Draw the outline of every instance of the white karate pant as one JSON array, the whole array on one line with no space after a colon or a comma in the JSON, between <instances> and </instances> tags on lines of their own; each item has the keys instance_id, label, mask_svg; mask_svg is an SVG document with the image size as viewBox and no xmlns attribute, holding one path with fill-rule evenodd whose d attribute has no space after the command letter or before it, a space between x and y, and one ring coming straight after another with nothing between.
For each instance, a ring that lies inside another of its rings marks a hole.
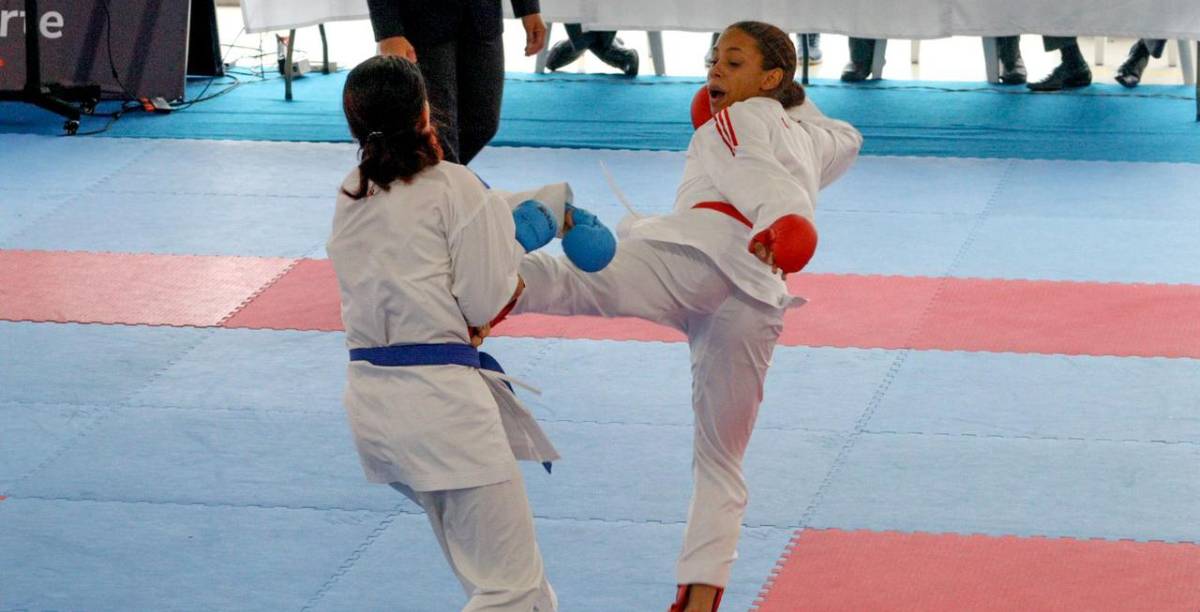
<instances>
[{"instance_id":1,"label":"white karate pant","mask_svg":"<svg viewBox=\"0 0 1200 612\"><path fill-rule=\"evenodd\" d=\"M463 612L553 612L557 610L557 597L545 575L523 480L518 471L517 478L496 484L464 489L419 492L399 483L390 484L424 509L445 556L468 597Z\"/></svg>"},{"instance_id":2,"label":"white karate pant","mask_svg":"<svg viewBox=\"0 0 1200 612\"><path fill-rule=\"evenodd\" d=\"M693 490L683 548L677 564L677 581L681 584L701 583L723 587L728 583L748 496L741 464L755 422L773 349L782 330L784 310L763 304L738 290L703 253L691 247L634 239L622 240L613 261L600 273L583 273L566 260L535 252L525 257L519 271L527 286L514 311L563 315L632 316L667 325L686 333L691 351L694 424Z\"/></svg>"}]
</instances>

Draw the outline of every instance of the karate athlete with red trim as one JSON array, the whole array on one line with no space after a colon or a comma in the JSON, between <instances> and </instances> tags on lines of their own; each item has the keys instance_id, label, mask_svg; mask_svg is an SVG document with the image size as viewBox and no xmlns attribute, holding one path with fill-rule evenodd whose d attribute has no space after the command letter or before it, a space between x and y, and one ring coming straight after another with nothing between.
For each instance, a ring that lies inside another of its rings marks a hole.
<instances>
[{"instance_id":1,"label":"karate athlete with red trim","mask_svg":"<svg viewBox=\"0 0 1200 612\"><path fill-rule=\"evenodd\" d=\"M587 275L564 259L538 253L526 255L519 270L526 285L514 312L642 318L678 329L687 334L692 359L694 427L693 492L676 577L679 586L672 612L715 611L730 577L748 494L741 463L755 422L773 349L781 332L785 310L804 301L789 295L783 276L802 269L817 247L813 216L818 190L843 174L857 156L862 136L850 124L824 117L795 81L796 52L787 35L776 27L758 22L740 22L724 30L712 52L705 98L698 105L697 129L688 149L682 182L671 214L624 223L616 256L603 271Z\"/></svg>"}]
</instances>

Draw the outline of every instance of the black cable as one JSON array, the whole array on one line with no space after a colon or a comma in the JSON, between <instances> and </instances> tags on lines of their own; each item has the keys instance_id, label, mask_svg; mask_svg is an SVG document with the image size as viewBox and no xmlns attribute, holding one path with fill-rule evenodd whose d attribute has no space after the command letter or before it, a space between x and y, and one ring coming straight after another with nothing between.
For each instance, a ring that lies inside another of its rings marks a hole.
<instances>
[{"instance_id":1,"label":"black cable","mask_svg":"<svg viewBox=\"0 0 1200 612\"><path fill-rule=\"evenodd\" d=\"M116 112L98 115L93 113L91 116L98 117L110 117L107 123L100 129L84 132L78 132L74 134L60 134L59 137L97 135L108 131L115 122L126 112L133 109L140 108L140 104L134 101L124 101L120 109Z\"/></svg>"},{"instance_id":2,"label":"black cable","mask_svg":"<svg viewBox=\"0 0 1200 612\"><path fill-rule=\"evenodd\" d=\"M106 48L111 74L125 97L125 101L135 101L139 98L131 93L121 80L114 60L112 48L112 34L111 29L112 21L112 17L109 5L109 0L102 0L101 5L105 11L106 25Z\"/></svg>"},{"instance_id":3,"label":"black cable","mask_svg":"<svg viewBox=\"0 0 1200 612\"><path fill-rule=\"evenodd\" d=\"M180 111L185 110L200 102L207 101L225 94L241 85L241 81L232 76L235 82L226 89L208 98L204 97L208 90L216 79L221 77L210 77L208 82L197 97L191 100L184 100L180 105L172 107L172 110ZM245 27L243 26L228 47L221 59L221 65L224 66L230 53L240 38L246 31Z\"/></svg>"}]
</instances>

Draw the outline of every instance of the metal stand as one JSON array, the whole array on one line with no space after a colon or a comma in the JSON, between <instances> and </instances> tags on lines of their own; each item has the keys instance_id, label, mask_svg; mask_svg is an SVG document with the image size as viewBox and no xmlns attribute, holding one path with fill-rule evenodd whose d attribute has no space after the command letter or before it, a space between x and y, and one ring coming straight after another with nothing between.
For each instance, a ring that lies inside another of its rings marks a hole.
<instances>
[{"instance_id":1,"label":"metal stand","mask_svg":"<svg viewBox=\"0 0 1200 612\"><path fill-rule=\"evenodd\" d=\"M294 78L294 68L293 59L295 44L296 30L292 28L289 32L287 41L284 68L285 94L285 100L289 101L293 100L292 85ZM322 73L326 74L330 74L330 67L327 38L324 24L318 24L319 31L322 45Z\"/></svg>"},{"instance_id":2,"label":"metal stand","mask_svg":"<svg viewBox=\"0 0 1200 612\"><path fill-rule=\"evenodd\" d=\"M809 70L810 48L809 36L806 32L800 34L802 54L802 74L801 83L807 86L809 83Z\"/></svg>"},{"instance_id":3,"label":"metal stand","mask_svg":"<svg viewBox=\"0 0 1200 612\"><path fill-rule=\"evenodd\" d=\"M66 118L63 129L72 136L77 132L80 125L81 110L66 101L49 94L48 89L42 84L40 60L40 16L38 12L36 0L25 0L26 83L24 89L17 91L0 91L0 101L14 101L30 103Z\"/></svg>"}]
</instances>

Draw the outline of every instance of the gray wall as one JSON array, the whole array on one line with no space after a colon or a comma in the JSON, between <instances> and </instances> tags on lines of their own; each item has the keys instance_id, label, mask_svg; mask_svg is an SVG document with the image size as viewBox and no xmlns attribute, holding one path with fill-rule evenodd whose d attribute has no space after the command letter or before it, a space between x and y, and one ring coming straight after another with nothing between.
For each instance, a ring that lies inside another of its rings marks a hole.
<instances>
[{"instance_id":1,"label":"gray wall","mask_svg":"<svg viewBox=\"0 0 1200 612\"><path fill-rule=\"evenodd\" d=\"M139 97L162 96L169 99L182 97L184 90L189 0L107 0L111 11L111 51L120 81L128 91ZM110 68L107 41L108 21L101 1L65 0L39 0L42 65L42 75L44 83L79 84L98 83L108 92L116 93L121 89ZM15 13L24 9L24 0L0 0L0 89L11 90L23 88L25 81L24 18Z\"/></svg>"}]
</instances>

